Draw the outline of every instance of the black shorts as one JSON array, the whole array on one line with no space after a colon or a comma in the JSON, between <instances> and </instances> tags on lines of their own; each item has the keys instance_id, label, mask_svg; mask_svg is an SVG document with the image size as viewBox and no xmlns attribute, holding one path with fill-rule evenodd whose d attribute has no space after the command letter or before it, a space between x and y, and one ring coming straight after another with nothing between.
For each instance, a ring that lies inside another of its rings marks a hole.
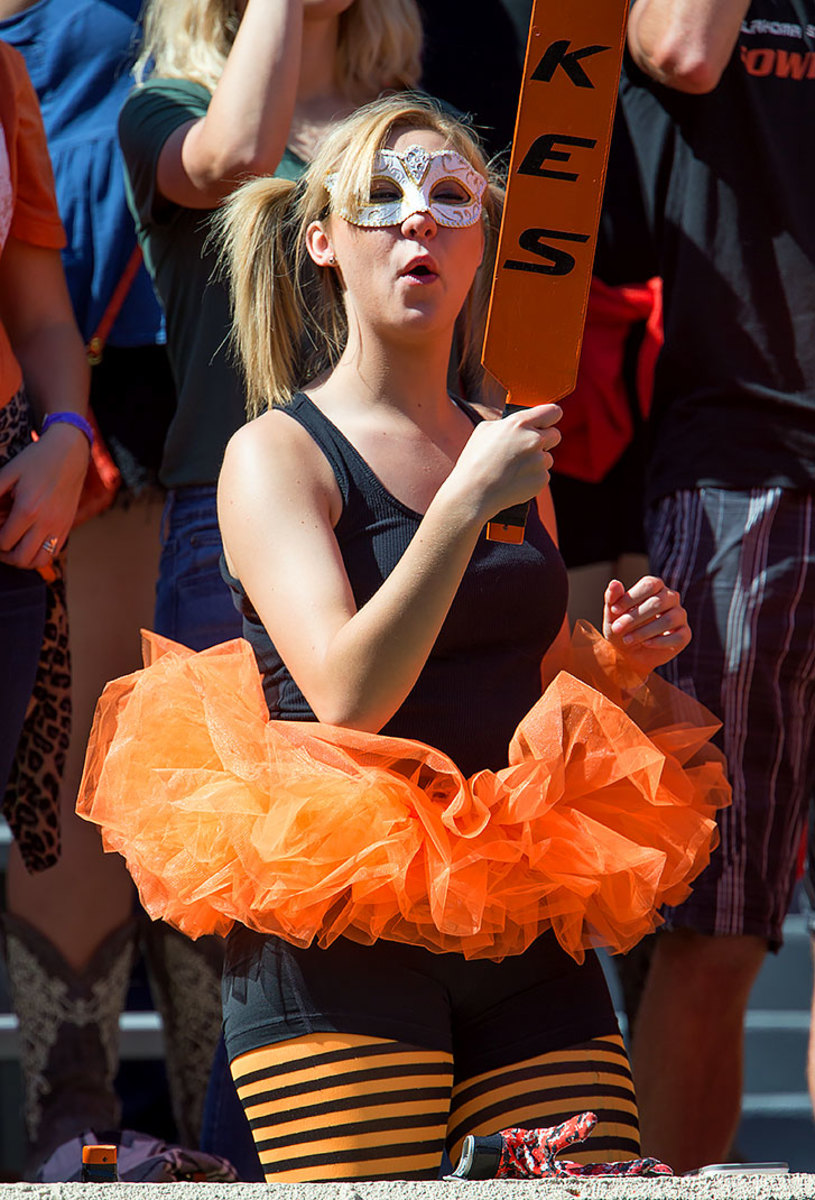
<instances>
[{"instance_id":1,"label":"black shorts","mask_svg":"<svg viewBox=\"0 0 815 1200\"><path fill-rule=\"evenodd\" d=\"M341 937L328 948L297 949L280 940L237 928L228 936L223 988L225 1040L230 1061L249 1050L313 1033L339 1032L391 1039L453 1054L456 1078L468 1078L597 1037L620 1033L601 966L592 952L580 967L561 948L552 933L543 934L524 954L497 963L486 960L466 960L458 954L434 954L423 948L382 941L364 947Z\"/></svg>"}]
</instances>

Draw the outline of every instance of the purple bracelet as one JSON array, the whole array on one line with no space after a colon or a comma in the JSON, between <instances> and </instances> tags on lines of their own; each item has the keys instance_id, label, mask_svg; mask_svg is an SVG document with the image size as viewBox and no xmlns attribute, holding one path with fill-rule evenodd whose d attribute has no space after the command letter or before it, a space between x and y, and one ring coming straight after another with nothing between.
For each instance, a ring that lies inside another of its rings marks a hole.
<instances>
[{"instance_id":1,"label":"purple bracelet","mask_svg":"<svg viewBox=\"0 0 815 1200\"><path fill-rule=\"evenodd\" d=\"M91 448L95 442L93 427L85 418L78 414L70 411L62 411L47 414L42 425L41 434L44 434L51 425L59 423L67 423L79 429L87 439Z\"/></svg>"}]
</instances>

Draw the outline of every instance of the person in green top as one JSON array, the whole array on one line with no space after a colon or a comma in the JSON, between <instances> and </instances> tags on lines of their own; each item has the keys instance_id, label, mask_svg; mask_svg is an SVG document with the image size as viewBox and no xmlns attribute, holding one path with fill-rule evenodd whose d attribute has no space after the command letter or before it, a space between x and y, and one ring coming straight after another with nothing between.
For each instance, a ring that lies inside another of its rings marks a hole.
<instances>
[{"instance_id":1,"label":"person in green top","mask_svg":"<svg viewBox=\"0 0 815 1200\"><path fill-rule=\"evenodd\" d=\"M329 128L383 91L416 87L420 75L421 23L415 0L150 0L145 10L144 35L136 68L137 86L123 107L119 126L128 193L145 259L166 315L168 349L177 389L177 407L166 441L160 475L168 490L154 627L159 632L198 650L241 634L241 621L219 572L221 545L216 513L216 482L227 441L246 419L243 381L225 343L231 323L226 285L215 272L218 249L211 237L211 214L240 182L251 176L275 175L296 181ZM174 1103L200 1116L201 1089L220 1028L219 978L198 953L200 980L186 997L169 987L163 1006L168 1029L168 1065L174 1081ZM200 943L172 946L180 936L159 925L150 937L154 948L166 941L164 964L181 954L186 978ZM220 1127L214 1131L214 1143L246 1170L233 1126L227 1136ZM196 1062L178 1061L182 1044L195 1046ZM122 913L110 912L112 929L122 920Z\"/></svg>"},{"instance_id":2,"label":"person in green top","mask_svg":"<svg viewBox=\"0 0 815 1200\"><path fill-rule=\"evenodd\" d=\"M326 130L384 90L415 87L420 73L421 23L415 0L151 0L146 9L144 37L136 72L140 84L123 107L119 128L131 202L147 264L166 313L168 346L178 391L177 409L165 445L160 477L169 490L155 614L155 630L199 650L240 633L240 623L219 573L220 546L215 509L215 484L228 438L245 420L243 384L226 346L230 315L225 285L213 273L218 250L209 237L209 215L243 179L261 174L298 179Z\"/></svg>"}]
</instances>

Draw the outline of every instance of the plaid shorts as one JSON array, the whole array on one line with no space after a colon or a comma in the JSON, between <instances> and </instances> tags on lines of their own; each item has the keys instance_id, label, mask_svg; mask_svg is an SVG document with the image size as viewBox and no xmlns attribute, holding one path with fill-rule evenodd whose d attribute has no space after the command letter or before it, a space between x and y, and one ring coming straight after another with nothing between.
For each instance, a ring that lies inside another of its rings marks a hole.
<instances>
[{"instance_id":1,"label":"plaid shorts","mask_svg":"<svg viewBox=\"0 0 815 1200\"><path fill-rule=\"evenodd\" d=\"M721 844L684 905L666 911L667 928L682 927L713 935L754 935L766 938L772 950L782 945L781 929L795 881L796 860L815 783L815 496L809 492L766 487L745 492L712 488L676 492L653 505L646 518L651 569L681 593L694 636L691 645L665 669L666 678L710 708L724 723L718 740L726 756L733 789L733 806L719 815Z\"/></svg>"}]
</instances>

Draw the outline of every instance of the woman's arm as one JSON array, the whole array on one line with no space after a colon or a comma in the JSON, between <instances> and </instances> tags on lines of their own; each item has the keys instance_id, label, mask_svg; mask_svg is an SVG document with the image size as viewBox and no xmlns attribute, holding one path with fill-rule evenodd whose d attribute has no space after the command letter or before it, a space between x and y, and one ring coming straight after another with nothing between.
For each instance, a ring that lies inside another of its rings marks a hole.
<instances>
[{"instance_id":1,"label":"woman's arm","mask_svg":"<svg viewBox=\"0 0 815 1200\"><path fill-rule=\"evenodd\" d=\"M630 12L628 27L628 46L636 64L660 84L691 94L705 94L715 88L733 53L741 24L749 7L750 0L637 0Z\"/></svg>"},{"instance_id":2,"label":"woman's arm","mask_svg":"<svg viewBox=\"0 0 815 1200\"><path fill-rule=\"evenodd\" d=\"M553 426L561 410L548 405L477 426L448 479L442 484L401 560L369 601L357 610L333 530L341 506L332 470L307 433L282 413L270 413L236 433L228 448L219 486L219 517L230 569L239 577L275 645L319 720L376 732L391 718L409 693L426 662L486 521L502 508L535 495L549 476L550 450L560 438Z\"/></svg>"},{"instance_id":3,"label":"woman's arm","mask_svg":"<svg viewBox=\"0 0 815 1200\"><path fill-rule=\"evenodd\" d=\"M212 209L245 177L273 173L283 156L292 119L300 70L304 0L248 0L235 40L205 117L179 126L166 140L158 160L157 188L165 198L183 207Z\"/></svg>"},{"instance_id":4,"label":"woman's arm","mask_svg":"<svg viewBox=\"0 0 815 1200\"><path fill-rule=\"evenodd\" d=\"M67 291L59 250L35 246L10 236L0 257L0 317L22 370L26 392L39 423L50 412L67 411L86 414L89 383L88 364ZM0 561L21 567L35 568L47 565L52 557L41 548L45 539L56 538L60 548L70 531L88 464L89 448L85 435L73 425L56 424L0 470L0 498L12 497L11 509L0 527Z\"/></svg>"}]
</instances>

